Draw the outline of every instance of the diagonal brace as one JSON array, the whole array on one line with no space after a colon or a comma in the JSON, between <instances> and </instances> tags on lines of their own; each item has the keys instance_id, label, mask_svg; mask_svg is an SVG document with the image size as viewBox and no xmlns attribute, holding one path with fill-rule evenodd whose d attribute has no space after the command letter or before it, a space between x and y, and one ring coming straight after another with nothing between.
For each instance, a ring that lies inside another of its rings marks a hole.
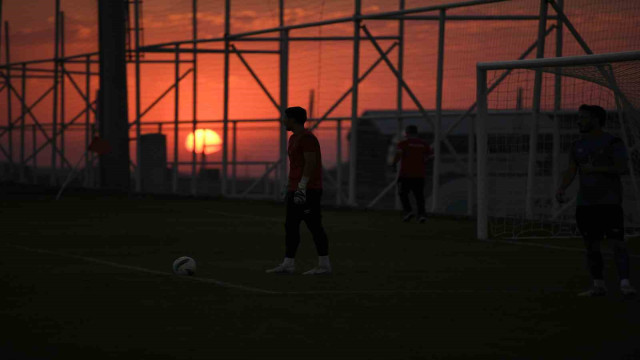
<instances>
[{"instance_id":1,"label":"diagonal brace","mask_svg":"<svg viewBox=\"0 0 640 360\"><path fill-rule=\"evenodd\" d=\"M366 26L362 25L361 27L376 49L384 59L387 65L397 78L410 97L432 129L434 129L433 122L420 102L411 90L388 58L383 52L381 48ZM454 155L457 165L462 169L462 173L475 182L475 179L469 174L467 174L467 170L465 165L453 146L445 136L442 141L447 147L449 149L450 153Z\"/></svg>"},{"instance_id":2,"label":"diagonal brace","mask_svg":"<svg viewBox=\"0 0 640 360\"><path fill-rule=\"evenodd\" d=\"M275 100L266 87L262 82L242 55L240 51L238 51L234 44L230 44L230 47L233 51L238 57L254 79L258 84L264 92L271 102L276 108L279 113L281 111L280 106Z\"/></svg>"}]
</instances>

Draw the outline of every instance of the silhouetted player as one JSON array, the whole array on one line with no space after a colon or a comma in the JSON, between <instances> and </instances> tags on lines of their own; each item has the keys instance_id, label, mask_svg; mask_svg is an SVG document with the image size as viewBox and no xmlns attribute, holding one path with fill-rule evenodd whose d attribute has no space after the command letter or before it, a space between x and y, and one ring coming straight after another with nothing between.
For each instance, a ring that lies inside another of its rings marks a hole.
<instances>
[{"instance_id":1,"label":"silhouetted player","mask_svg":"<svg viewBox=\"0 0 640 360\"><path fill-rule=\"evenodd\" d=\"M600 249L600 243L604 236L611 240L620 281L620 288L623 295L635 295L636 291L629 282L629 257L624 236L624 223L622 203L623 192L620 175L626 171L627 153L622 140L602 130L606 119L606 112L602 107L593 105L580 105L578 125L583 138L573 143L570 153L569 166L556 193L556 199L560 202L565 202L564 195L566 189L572 182L579 169L580 185L576 205L576 223L583 237L587 252L587 265L594 282L591 289L578 295L583 296L603 296L607 293L603 276L603 261Z\"/></svg>"},{"instance_id":2,"label":"silhouetted player","mask_svg":"<svg viewBox=\"0 0 640 360\"><path fill-rule=\"evenodd\" d=\"M319 259L319 266L304 273L304 275L311 275L330 274L332 270L328 254L328 240L321 221L322 169L321 150L317 138L303 127L307 119L306 110L300 107L292 107L285 110L285 123L287 131L292 131L293 135L289 138L288 149L288 154L290 162L290 170L285 198L286 206L286 217L285 228L286 232L284 261L278 266L266 272L291 274L295 271L294 260L300 241L300 234L299 229L300 223L304 220L313 237Z\"/></svg>"},{"instance_id":3,"label":"silhouetted player","mask_svg":"<svg viewBox=\"0 0 640 360\"><path fill-rule=\"evenodd\" d=\"M406 139L398 143L395 157L392 165L395 169L396 164L400 161L400 169L398 177L398 189L403 208L403 221L408 222L416 215L412 210L409 198L409 193L412 192L416 200L418 221L423 224L426 220L425 201L424 196L425 174L425 162L430 156L432 152L430 145L423 140L418 138L418 130L416 126L411 125L406 127L405 133Z\"/></svg>"}]
</instances>

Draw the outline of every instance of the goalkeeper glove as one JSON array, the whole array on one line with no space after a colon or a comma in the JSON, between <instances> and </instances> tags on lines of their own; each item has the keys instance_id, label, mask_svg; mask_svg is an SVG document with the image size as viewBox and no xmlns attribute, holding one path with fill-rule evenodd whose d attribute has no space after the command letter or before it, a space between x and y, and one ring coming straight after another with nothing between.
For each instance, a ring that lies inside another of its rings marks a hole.
<instances>
[{"instance_id":1,"label":"goalkeeper glove","mask_svg":"<svg viewBox=\"0 0 640 360\"><path fill-rule=\"evenodd\" d=\"M306 203L306 187L309 180L309 178L307 177L303 177L300 181L298 185L298 188L294 195L294 203L298 205L301 205Z\"/></svg>"}]
</instances>

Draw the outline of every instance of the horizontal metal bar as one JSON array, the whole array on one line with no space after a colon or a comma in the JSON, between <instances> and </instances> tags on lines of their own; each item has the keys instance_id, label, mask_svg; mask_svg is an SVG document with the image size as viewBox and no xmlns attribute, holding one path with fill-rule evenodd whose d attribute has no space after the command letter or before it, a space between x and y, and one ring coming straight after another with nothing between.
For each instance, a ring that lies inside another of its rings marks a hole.
<instances>
[{"instance_id":1,"label":"horizontal metal bar","mask_svg":"<svg viewBox=\"0 0 640 360\"><path fill-rule=\"evenodd\" d=\"M539 15L447 15L445 19L447 21L528 21L539 20ZM437 15L407 15L405 16L394 16L381 19L371 19L374 20L416 20L439 21L440 17ZM557 20L557 16L549 16L547 20Z\"/></svg>"},{"instance_id":2,"label":"horizontal metal bar","mask_svg":"<svg viewBox=\"0 0 640 360\"><path fill-rule=\"evenodd\" d=\"M530 69L546 67L576 66L589 65L596 65L614 62L629 61L640 60L640 51L631 51L627 52L623 52L599 54L548 58L509 61L489 62L481 62L476 65L479 70L517 69L521 69L525 68Z\"/></svg>"},{"instance_id":3,"label":"horizontal metal bar","mask_svg":"<svg viewBox=\"0 0 640 360\"><path fill-rule=\"evenodd\" d=\"M56 71L53 69L31 68L24 68L21 66L19 67L17 66L14 68L9 69L14 72L19 71L25 70L28 72L40 72L53 73ZM79 75L86 75L87 73L86 72L78 71L66 71L67 73ZM93 73L88 73L91 75L99 75L99 73L95 73L91 72Z\"/></svg>"},{"instance_id":4,"label":"horizontal metal bar","mask_svg":"<svg viewBox=\"0 0 640 360\"><path fill-rule=\"evenodd\" d=\"M54 75L26 75L25 77L28 79L53 79L54 77ZM11 75L8 77L13 78L22 78L22 75Z\"/></svg>"},{"instance_id":5,"label":"horizontal metal bar","mask_svg":"<svg viewBox=\"0 0 640 360\"><path fill-rule=\"evenodd\" d=\"M262 34L274 33L286 30L291 30L307 28L325 25L330 25L348 22L358 21L368 19L377 19L395 16L412 14L435 11L479 5L484 5L494 3L510 1L508 0L472 0L470 1L464 1L456 3L435 5L395 11L355 16L351 16L301 24L282 26L229 35L227 39L235 41L240 38L244 38ZM190 40L155 44L146 48L154 47L158 48L166 46L181 44L203 43L220 41L224 41L225 37L207 38L206 39Z\"/></svg>"},{"instance_id":6,"label":"horizontal metal bar","mask_svg":"<svg viewBox=\"0 0 640 360\"><path fill-rule=\"evenodd\" d=\"M235 162L235 164L242 165L265 165L272 164L274 163L273 159L272 161L241 161ZM224 163L221 161L206 161L204 162L200 161L196 161L196 164L215 165L221 165ZM178 165L193 165L193 162L189 161L181 161L183 162L178 162ZM200 153L197 154L200 155ZM232 162L227 162L230 163Z\"/></svg>"},{"instance_id":7,"label":"horizontal metal bar","mask_svg":"<svg viewBox=\"0 0 640 360\"><path fill-rule=\"evenodd\" d=\"M277 54L281 53L277 50L261 50L252 49L248 50L239 50L240 53L263 54ZM176 53L176 49L164 48L147 48L143 51L151 53ZM221 49L203 49L199 48L195 51L198 53L208 53L223 54L226 52ZM180 53L188 53L193 54L194 50L188 48L184 48L179 50ZM231 54L236 51L230 50Z\"/></svg>"}]
</instances>

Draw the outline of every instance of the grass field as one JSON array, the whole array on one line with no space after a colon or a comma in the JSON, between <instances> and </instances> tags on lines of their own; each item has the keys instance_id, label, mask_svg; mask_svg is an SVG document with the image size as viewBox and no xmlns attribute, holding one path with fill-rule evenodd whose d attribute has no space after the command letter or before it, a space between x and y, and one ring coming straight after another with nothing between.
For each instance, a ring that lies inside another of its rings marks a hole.
<instances>
[{"instance_id":1,"label":"grass field","mask_svg":"<svg viewBox=\"0 0 640 360\"><path fill-rule=\"evenodd\" d=\"M556 245L564 249L476 241L472 221L432 218L427 224L401 223L397 213L338 210L326 210L324 217L335 274L327 277L307 277L299 274L316 264L315 250L307 229L303 226L296 276L276 276L263 272L282 260L284 243L284 205L266 202L138 197L71 193L56 203L52 194L16 194L6 188L0 201L1 240L0 275L0 359L271 359L640 359L640 299L623 299L616 286L617 280L611 255L605 256L609 296L587 300L574 296L589 284L579 240L537 240L538 244ZM170 275L172 260L183 255L193 256L199 265L196 278ZM633 255L632 264L633 278L640 279L640 257ZM631 253L640 254L640 243L630 241Z\"/></svg>"}]
</instances>

